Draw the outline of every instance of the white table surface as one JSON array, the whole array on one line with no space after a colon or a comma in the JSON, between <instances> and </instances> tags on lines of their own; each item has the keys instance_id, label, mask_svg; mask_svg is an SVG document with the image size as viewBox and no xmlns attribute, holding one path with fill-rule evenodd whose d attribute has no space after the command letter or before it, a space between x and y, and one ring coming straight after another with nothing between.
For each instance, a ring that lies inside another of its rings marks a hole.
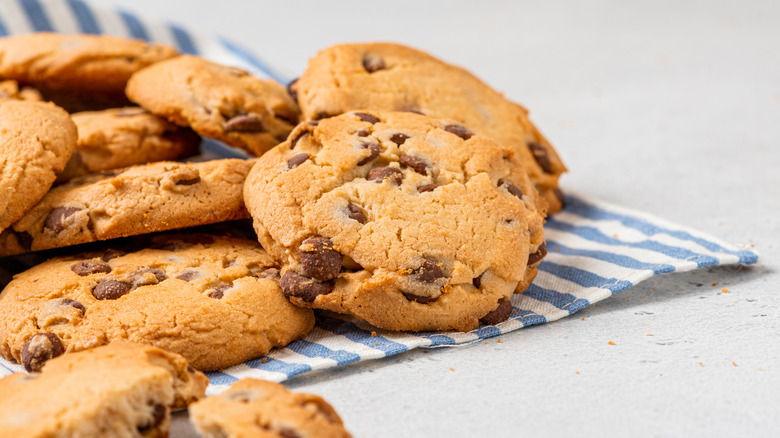
<instances>
[{"instance_id":1,"label":"white table surface","mask_svg":"<svg viewBox=\"0 0 780 438\"><path fill-rule=\"evenodd\" d=\"M223 35L253 48L292 77L300 73L316 50L337 42L381 40L405 42L469 69L531 110L532 118L558 149L571 171L561 180L564 188L652 213L736 243L754 244L762 257L758 266L746 269L723 268L656 277L563 320L517 331L487 343L452 349L423 350L292 379L289 388L320 394L334 405L356 437L437 436L780 436L780 273L780 178L775 168L780 165L780 1L739 2L683 1L408 1L379 2L359 1L298 2L103 0L151 18L162 18ZM186 424L180 416L173 432L185 434Z\"/></svg>"}]
</instances>

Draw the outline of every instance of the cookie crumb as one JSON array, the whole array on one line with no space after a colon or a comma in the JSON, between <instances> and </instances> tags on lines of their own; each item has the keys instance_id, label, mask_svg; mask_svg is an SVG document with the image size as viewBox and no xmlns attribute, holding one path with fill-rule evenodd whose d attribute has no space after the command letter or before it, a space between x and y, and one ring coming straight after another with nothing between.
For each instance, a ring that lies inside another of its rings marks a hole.
<instances>
[{"instance_id":1,"label":"cookie crumb","mask_svg":"<svg viewBox=\"0 0 780 438\"><path fill-rule=\"evenodd\" d=\"M657 286L653 286L652 290L655 291L657 291Z\"/></svg>"},{"instance_id":2,"label":"cookie crumb","mask_svg":"<svg viewBox=\"0 0 780 438\"><path fill-rule=\"evenodd\" d=\"M702 367L703 367L703 363L702 362L698 362L699 366Z\"/></svg>"},{"instance_id":3,"label":"cookie crumb","mask_svg":"<svg viewBox=\"0 0 780 438\"><path fill-rule=\"evenodd\" d=\"M498 340L497 338L497 343L501 343L502 341L500 337Z\"/></svg>"},{"instance_id":4,"label":"cookie crumb","mask_svg":"<svg viewBox=\"0 0 780 438\"><path fill-rule=\"evenodd\" d=\"M724 288L721 289L721 292L724 293L729 293L729 290L728 289L724 287Z\"/></svg>"},{"instance_id":5,"label":"cookie crumb","mask_svg":"<svg viewBox=\"0 0 780 438\"><path fill-rule=\"evenodd\" d=\"M376 337L377 335L376 331L372 331L371 333L371 337Z\"/></svg>"},{"instance_id":6,"label":"cookie crumb","mask_svg":"<svg viewBox=\"0 0 780 438\"><path fill-rule=\"evenodd\" d=\"M719 283L716 282L712 283L712 287L716 287L718 284Z\"/></svg>"},{"instance_id":7,"label":"cookie crumb","mask_svg":"<svg viewBox=\"0 0 780 438\"><path fill-rule=\"evenodd\" d=\"M608 345L615 345L617 344L613 341L608 341Z\"/></svg>"},{"instance_id":8,"label":"cookie crumb","mask_svg":"<svg viewBox=\"0 0 780 438\"><path fill-rule=\"evenodd\" d=\"M585 317L583 315L581 318L582 321L585 321Z\"/></svg>"},{"instance_id":9,"label":"cookie crumb","mask_svg":"<svg viewBox=\"0 0 780 438\"><path fill-rule=\"evenodd\" d=\"M653 336L649 330L645 330L644 335L645 336Z\"/></svg>"},{"instance_id":10,"label":"cookie crumb","mask_svg":"<svg viewBox=\"0 0 780 438\"><path fill-rule=\"evenodd\" d=\"M373 346L377 346L378 344L379 343L375 342L374 341Z\"/></svg>"},{"instance_id":11,"label":"cookie crumb","mask_svg":"<svg viewBox=\"0 0 780 438\"><path fill-rule=\"evenodd\" d=\"M574 373L578 375L581 373L578 371L577 371Z\"/></svg>"},{"instance_id":12,"label":"cookie crumb","mask_svg":"<svg viewBox=\"0 0 780 438\"><path fill-rule=\"evenodd\" d=\"M263 358L262 361L263 364L267 363L267 358Z\"/></svg>"},{"instance_id":13,"label":"cookie crumb","mask_svg":"<svg viewBox=\"0 0 780 438\"><path fill-rule=\"evenodd\" d=\"M450 371L454 371L454 368L450 367L449 369Z\"/></svg>"},{"instance_id":14,"label":"cookie crumb","mask_svg":"<svg viewBox=\"0 0 780 438\"><path fill-rule=\"evenodd\" d=\"M614 238L618 238L618 233L614 233L613 236Z\"/></svg>"},{"instance_id":15,"label":"cookie crumb","mask_svg":"<svg viewBox=\"0 0 780 438\"><path fill-rule=\"evenodd\" d=\"M731 364L736 367L738 365L733 361L732 360Z\"/></svg>"}]
</instances>

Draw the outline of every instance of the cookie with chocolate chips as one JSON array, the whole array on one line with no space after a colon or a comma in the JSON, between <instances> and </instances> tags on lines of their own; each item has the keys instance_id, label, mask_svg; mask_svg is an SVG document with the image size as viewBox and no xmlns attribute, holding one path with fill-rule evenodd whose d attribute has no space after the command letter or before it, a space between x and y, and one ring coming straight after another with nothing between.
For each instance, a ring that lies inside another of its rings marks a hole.
<instances>
[{"instance_id":1,"label":"cookie with chocolate chips","mask_svg":"<svg viewBox=\"0 0 780 438\"><path fill-rule=\"evenodd\" d=\"M291 87L298 100L304 119L312 120L363 108L390 111L414 111L430 116L454 119L467 128L459 128L458 136L467 137L476 134L492 137L500 144L514 148L530 177L550 206L551 213L561 209L564 195L557 189L559 177L566 169L555 150L530 121L525 108L510 101L466 70L446 63L426 53L402 45L389 43L365 43L336 45L323 50L310 60L307 69Z\"/></svg>"},{"instance_id":2,"label":"cookie with chocolate chips","mask_svg":"<svg viewBox=\"0 0 780 438\"><path fill-rule=\"evenodd\" d=\"M351 438L342 420L333 407L319 396L312 394L291 392L280 384L251 378L247 378L234 383L231 388L217 396L208 397L193 404L189 409L190 419L201 437L208 438L281 437Z\"/></svg>"},{"instance_id":3,"label":"cookie with chocolate chips","mask_svg":"<svg viewBox=\"0 0 780 438\"><path fill-rule=\"evenodd\" d=\"M224 159L196 163L158 162L76 178L51 190L29 211L0 235L0 256L68 246L83 243L220 222L248 217L242 198L242 187L246 175L253 162L241 159Z\"/></svg>"},{"instance_id":4,"label":"cookie with chocolate chips","mask_svg":"<svg viewBox=\"0 0 780 438\"><path fill-rule=\"evenodd\" d=\"M283 265L282 289L294 304L354 315L378 327L396 330L471 330L482 322L495 323L507 318L512 309L508 302L514 291L522 292L534 278L544 243L542 227L546 204L529 180L516 150L477 134L463 135L467 129L453 121L434 119L412 113L360 111L297 126L287 141L265 154L250 171L243 193L261 244Z\"/></svg>"},{"instance_id":5,"label":"cookie with chocolate chips","mask_svg":"<svg viewBox=\"0 0 780 438\"><path fill-rule=\"evenodd\" d=\"M258 156L285 139L297 122L299 117L297 106L283 86L275 82L262 80L242 70L216 64L194 56L182 56L157 64L136 73L129 81L126 92L130 99L153 113L182 126L189 126L203 136L214 138Z\"/></svg>"},{"instance_id":6,"label":"cookie with chocolate chips","mask_svg":"<svg viewBox=\"0 0 780 438\"><path fill-rule=\"evenodd\" d=\"M71 35L42 32L0 38L0 78L16 80L20 85L37 87L49 99L71 111L117 107L129 103L124 93L126 82L133 73L154 63L178 55L173 47L136 40L103 35Z\"/></svg>"},{"instance_id":7,"label":"cookie with chocolate chips","mask_svg":"<svg viewBox=\"0 0 780 438\"><path fill-rule=\"evenodd\" d=\"M197 154L200 137L191 130L171 123L138 107L126 107L97 111L83 112L72 114L72 119L78 129L78 140L76 149L65 169L58 177L57 182L63 182L79 176L141 164L160 161L177 160Z\"/></svg>"},{"instance_id":8,"label":"cookie with chocolate chips","mask_svg":"<svg viewBox=\"0 0 780 438\"><path fill-rule=\"evenodd\" d=\"M57 173L62 171L75 148L77 136L76 128L67 113L62 109L50 103L0 99L0 232L18 220L44 196L55 180Z\"/></svg>"},{"instance_id":9,"label":"cookie with chocolate chips","mask_svg":"<svg viewBox=\"0 0 780 438\"><path fill-rule=\"evenodd\" d=\"M313 328L314 318L311 310L293 306L281 292L278 267L257 242L248 239L202 234L157 236L150 247L130 253L110 251L55 258L17 275L0 295L0 352L6 359L18 361L31 371L39 370L46 361L63 353L79 351L122 340L151 344L182 355L197 369L214 370L234 365L267 354L272 347L280 347L306 335Z\"/></svg>"},{"instance_id":10,"label":"cookie with chocolate chips","mask_svg":"<svg viewBox=\"0 0 780 438\"><path fill-rule=\"evenodd\" d=\"M127 342L118 342L111 345L55 358L47 362L45 367L33 374L16 373L0 379L0 431L4 437L26 438L39 437L168 437L171 410L181 409L204 397L208 380L204 374L191 368L182 356L150 346Z\"/></svg>"}]
</instances>

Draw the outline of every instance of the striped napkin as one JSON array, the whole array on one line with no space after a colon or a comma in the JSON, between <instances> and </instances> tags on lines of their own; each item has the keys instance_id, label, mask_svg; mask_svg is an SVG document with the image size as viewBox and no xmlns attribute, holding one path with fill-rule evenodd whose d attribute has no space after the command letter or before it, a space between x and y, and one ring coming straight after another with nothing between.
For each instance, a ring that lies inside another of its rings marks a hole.
<instances>
[{"instance_id":1,"label":"striped napkin","mask_svg":"<svg viewBox=\"0 0 780 438\"><path fill-rule=\"evenodd\" d=\"M548 219L544 229L549 253L539 267L539 273L527 291L512 298L513 314L508 320L495 326L483 326L469 332L428 332L418 333L388 332L351 319L323 318L306 338L262 357L209 375L211 382L208 393L219 393L241 378L254 377L280 382L300 374L398 354L419 347L435 347L463 345L523 328L560 319L655 275L727 264L755 264L759 258L755 252L737 247L701 232L682 227L647 214L623 208L567 191L567 203L563 211ZM78 0L0 0L0 35L41 31L100 33L139 38L173 45L181 52L201 55L215 61L244 68L259 76L285 82L265 61L238 45L223 38L191 32L182 27L145 20L128 12L102 9ZM19 365L0 359L0 375L23 370ZM228 149L215 146L215 154L225 154Z\"/></svg>"}]
</instances>

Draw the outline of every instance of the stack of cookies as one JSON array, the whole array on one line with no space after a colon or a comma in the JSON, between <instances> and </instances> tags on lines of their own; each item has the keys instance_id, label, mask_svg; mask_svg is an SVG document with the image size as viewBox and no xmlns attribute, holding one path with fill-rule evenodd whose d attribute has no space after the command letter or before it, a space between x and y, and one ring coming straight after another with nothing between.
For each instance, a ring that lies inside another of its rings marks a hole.
<instances>
[{"instance_id":1,"label":"stack of cookies","mask_svg":"<svg viewBox=\"0 0 780 438\"><path fill-rule=\"evenodd\" d=\"M395 44L346 44L325 49L310 60L307 70L289 87L159 45L104 36L41 33L0 39L0 258L6 266L24 266L20 254L38 254L49 259L13 277L0 295L0 354L36 373L49 361L59 355L132 342L150 345L180 355L199 371L219 370L260 356L305 336L315 324L314 308L348 315L387 330L468 330L506 320L512 313L511 296L528 288L545 253L544 218L564 206L557 179L566 170L557 153L526 116L528 112L465 71L419 51ZM202 135L241 149L252 158L195 161ZM135 423L146 437L164 422L169 408L150 407ZM218 410L234 411L229 398L198 414L207 430L219 422L210 416ZM318 410L330 424L340 423L332 409ZM233 436L221 425L214 436Z\"/></svg>"}]
</instances>

